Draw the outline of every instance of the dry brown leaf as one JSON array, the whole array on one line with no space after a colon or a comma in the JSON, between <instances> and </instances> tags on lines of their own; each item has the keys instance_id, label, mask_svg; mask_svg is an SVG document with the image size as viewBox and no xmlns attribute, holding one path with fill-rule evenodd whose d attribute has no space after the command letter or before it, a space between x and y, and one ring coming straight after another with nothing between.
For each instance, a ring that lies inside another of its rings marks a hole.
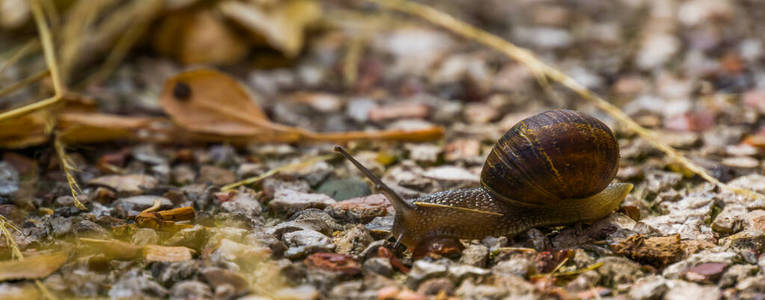
<instances>
[{"instance_id":1,"label":"dry brown leaf","mask_svg":"<svg viewBox=\"0 0 765 300\"><path fill-rule=\"evenodd\" d=\"M256 37L264 39L271 46L281 51L288 57L293 57L298 54L304 43L304 31L307 26L318 20L321 15L321 6L314 0L288 0L286 1L278 1L269 4L259 3L255 1L246 2L232 1L224 1L219 4L220 9L224 15L239 23L250 31Z\"/></svg>"},{"instance_id":2,"label":"dry brown leaf","mask_svg":"<svg viewBox=\"0 0 765 300\"><path fill-rule=\"evenodd\" d=\"M401 130L329 133L316 133L270 122L259 107L252 99L246 88L235 79L223 73L208 69L200 69L181 73L169 79L165 83L160 102L166 111L178 125L195 133L211 135L227 136L236 139L246 138L251 141L284 142L307 141L339 142L365 139L378 140L391 140L422 141L438 139L443 135L443 129L439 127L432 127L419 130L407 131Z\"/></svg>"},{"instance_id":3,"label":"dry brown leaf","mask_svg":"<svg viewBox=\"0 0 765 300\"><path fill-rule=\"evenodd\" d=\"M84 238L80 238L79 241L89 248L84 250L92 250L97 253L104 254L108 259L127 260L131 260L140 257L142 254L142 247L117 240L104 240Z\"/></svg>"},{"instance_id":4,"label":"dry brown leaf","mask_svg":"<svg viewBox=\"0 0 765 300\"><path fill-rule=\"evenodd\" d=\"M174 13L164 18L154 38L154 46L157 51L163 54L177 59L185 64L200 64L229 65L239 62L248 54L250 42L244 39L225 23L222 17L214 11L205 8Z\"/></svg>"},{"instance_id":5,"label":"dry brown leaf","mask_svg":"<svg viewBox=\"0 0 765 300\"><path fill-rule=\"evenodd\" d=\"M155 245L147 245L143 247L143 255L144 259L148 262L158 261L159 262L177 262L191 260L192 258L192 249L185 247L171 247Z\"/></svg>"},{"instance_id":6,"label":"dry brown leaf","mask_svg":"<svg viewBox=\"0 0 765 300\"><path fill-rule=\"evenodd\" d=\"M284 126L276 126L268 121L260 108L253 102L249 92L238 82L233 78L220 72L209 69L199 69L181 73L167 80L164 85L160 100L161 104L165 110L179 126L195 132L228 135L253 136L270 130L289 130Z\"/></svg>"},{"instance_id":7,"label":"dry brown leaf","mask_svg":"<svg viewBox=\"0 0 765 300\"><path fill-rule=\"evenodd\" d=\"M27 279L35 279L44 278L56 271L66 262L67 258L66 254L59 252L57 253L45 254L33 256L29 256L22 260L4 261L0 262L0 281Z\"/></svg>"},{"instance_id":8,"label":"dry brown leaf","mask_svg":"<svg viewBox=\"0 0 765 300\"><path fill-rule=\"evenodd\" d=\"M38 111L16 118L8 119L0 122L0 148L22 148L41 144L46 142L50 138L46 129L48 121L46 119L49 115L47 111Z\"/></svg>"},{"instance_id":9,"label":"dry brown leaf","mask_svg":"<svg viewBox=\"0 0 765 300\"><path fill-rule=\"evenodd\" d=\"M67 143L72 142L86 143L103 142L117 140L134 140L138 139L139 131L143 130L150 131L153 123L157 121L157 118L139 117L131 117L97 113L74 112L58 113L58 126L62 140Z\"/></svg>"}]
</instances>

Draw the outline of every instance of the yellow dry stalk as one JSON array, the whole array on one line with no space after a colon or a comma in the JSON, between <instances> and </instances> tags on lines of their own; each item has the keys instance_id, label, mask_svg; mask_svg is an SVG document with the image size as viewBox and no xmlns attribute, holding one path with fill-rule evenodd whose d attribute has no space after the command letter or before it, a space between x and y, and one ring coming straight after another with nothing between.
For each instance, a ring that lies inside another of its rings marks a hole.
<instances>
[{"instance_id":1,"label":"yellow dry stalk","mask_svg":"<svg viewBox=\"0 0 765 300\"><path fill-rule=\"evenodd\" d=\"M74 200L74 205L79 209L85 211L89 210L79 201L78 196L81 190L73 174L77 170L74 164L69 156L65 153L65 147L58 134L55 134L54 141L54 147L58 156L61 168L64 173L71 192L71 194Z\"/></svg>"},{"instance_id":2,"label":"yellow dry stalk","mask_svg":"<svg viewBox=\"0 0 765 300\"><path fill-rule=\"evenodd\" d=\"M48 107L59 102L64 94L64 89L60 79L59 70L57 64L55 50L49 25L48 24L41 4L41 0L32 0L31 3L32 12L38 29L38 33L42 44L46 63L52 79L54 91L53 96L40 101L17 108L6 112L0 113L0 121L25 115L42 108Z\"/></svg>"},{"instance_id":3,"label":"yellow dry stalk","mask_svg":"<svg viewBox=\"0 0 765 300\"><path fill-rule=\"evenodd\" d=\"M221 187L221 191L226 192L243 185L252 184L274 175L280 172L303 168L319 162L328 160L337 156L333 154L329 154L320 156L312 157L293 163L284 165L270 170L258 176L252 177Z\"/></svg>"},{"instance_id":4,"label":"yellow dry stalk","mask_svg":"<svg viewBox=\"0 0 765 300\"><path fill-rule=\"evenodd\" d=\"M700 177L724 190L740 195L753 198L765 199L764 195L748 189L732 187L723 183L709 174L705 169L694 163L670 146L658 140L655 133L641 126L622 111L616 106L589 90L561 71L539 60L531 51L517 46L497 36L468 24L429 6L409 1L395 0L368 0L384 7L412 15L447 29L465 38L494 49L523 64L536 74L541 74L566 87L594 105L607 113L629 130L633 131L663 153Z\"/></svg>"},{"instance_id":5,"label":"yellow dry stalk","mask_svg":"<svg viewBox=\"0 0 765 300\"><path fill-rule=\"evenodd\" d=\"M14 239L11 233L8 229L8 227L16 231L21 231L16 226L8 222L4 216L0 215L0 232L4 236L9 247L11 251L12 258L20 260L24 259L23 255L18 247L18 245Z\"/></svg>"},{"instance_id":6,"label":"yellow dry stalk","mask_svg":"<svg viewBox=\"0 0 765 300\"><path fill-rule=\"evenodd\" d=\"M363 53L364 48L367 40L363 33L361 36L357 36L352 38L346 50L343 62L343 70L344 80L347 87L353 86L356 82L358 75L358 68L361 57Z\"/></svg>"},{"instance_id":7,"label":"yellow dry stalk","mask_svg":"<svg viewBox=\"0 0 765 300\"><path fill-rule=\"evenodd\" d=\"M36 82L45 77L49 74L49 70L43 70L39 72L23 79L11 85L0 90L0 97L7 95L17 90L27 86L35 82Z\"/></svg>"},{"instance_id":8,"label":"yellow dry stalk","mask_svg":"<svg viewBox=\"0 0 765 300\"><path fill-rule=\"evenodd\" d=\"M26 42L21 46L16 49L12 50L13 53L9 55L9 57L0 67L0 73L3 73L8 66L15 64L19 60L23 58L30 53L36 51L39 47L39 42L36 38ZM1 56L6 56L5 53Z\"/></svg>"},{"instance_id":9,"label":"yellow dry stalk","mask_svg":"<svg viewBox=\"0 0 765 300\"><path fill-rule=\"evenodd\" d=\"M23 255L18 247L18 245L13 238L8 228L9 227L14 230L20 232L20 229L15 226L7 221L4 216L0 215L0 232L6 239L8 245L11 250L12 259L16 259L20 261L25 260ZM59 299L51 293L43 283L39 280L35 280L35 283L45 299L54 300Z\"/></svg>"}]
</instances>

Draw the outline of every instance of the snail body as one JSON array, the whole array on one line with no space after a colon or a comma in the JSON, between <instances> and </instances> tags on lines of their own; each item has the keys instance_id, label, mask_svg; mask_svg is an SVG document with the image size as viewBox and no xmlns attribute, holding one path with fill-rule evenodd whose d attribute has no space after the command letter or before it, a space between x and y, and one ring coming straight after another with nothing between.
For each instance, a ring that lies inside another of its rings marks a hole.
<instances>
[{"instance_id":1,"label":"snail body","mask_svg":"<svg viewBox=\"0 0 765 300\"><path fill-rule=\"evenodd\" d=\"M479 187L444 191L431 194L409 201L405 201L341 148L337 149L353 162L390 200L396 212L392 233L401 243L410 248L417 247L430 240L446 238L465 239L478 239L488 236L513 235L537 226L575 223L603 218L616 209L631 190L633 185L626 183L611 183L618 169L619 151L618 143L610 129L597 119L579 112L567 110L552 110L532 116L519 122L500 138L493 148L484 164L481 174L481 183Z\"/></svg>"}]
</instances>

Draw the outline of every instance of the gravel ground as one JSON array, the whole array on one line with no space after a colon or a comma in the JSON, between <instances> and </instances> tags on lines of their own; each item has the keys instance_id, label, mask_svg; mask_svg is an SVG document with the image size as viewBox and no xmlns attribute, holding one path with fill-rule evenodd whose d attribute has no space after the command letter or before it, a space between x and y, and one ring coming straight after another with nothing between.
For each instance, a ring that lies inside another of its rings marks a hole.
<instances>
[{"instance_id":1,"label":"gravel ground","mask_svg":"<svg viewBox=\"0 0 765 300\"><path fill-rule=\"evenodd\" d=\"M394 14L390 19L369 11L373 16L335 20L310 35L305 52L285 67L263 70L245 64L222 69L247 84L273 121L319 131L419 128L437 124L445 128L445 138L431 143L349 143L356 157L406 198L454 188L477 186L483 161L500 135L524 117L555 107L589 112L613 128L621 148L621 165L616 180L636 185L618 211L595 223L531 229L516 236L463 240L464 251L432 253L417 259L388 238L394 210L347 160L331 159L282 171L255 184L224 192L220 187L296 161L332 152L332 144L174 145L113 143L93 145L69 145L88 212L75 208L63 173L58 169L52 146L0 151L0 214L20 230L10 232L26 256L65 250L67 262L41 281L53 294L69 297L207 299L540 299L765 299L765 201L734 195L706 183L581 99L558 86L544 87L524 66L500 54L412 18ZM526 48L618 106L640 124L659 133L657 138L681 151L724 183L765 193L762 159L765 146L765 39L765 2L717 0L521 1L454 1L434 3L438 8ZM157 99L163 79L185 68L166 58L140 52L121 65L107 84L86 91L105 112L161 114ZM145 226L135 218L158 199L161 210L193 206L196 218L173 225ZM29 279L0 282L0 295L17 296L38 293ZM347 80L348 50L352 43L361 43L354 80ZM8 241L0 239L0 255L10 260Z\"/></svg>"}]
</instances>

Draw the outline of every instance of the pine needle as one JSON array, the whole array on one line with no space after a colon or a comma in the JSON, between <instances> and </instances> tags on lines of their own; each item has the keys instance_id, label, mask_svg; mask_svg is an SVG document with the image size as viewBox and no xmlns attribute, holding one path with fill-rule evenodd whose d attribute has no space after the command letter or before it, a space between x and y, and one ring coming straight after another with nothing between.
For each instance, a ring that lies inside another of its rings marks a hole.
<instances>
[{"instance_id":1,"label":"pine needle","mask_svg":"<svg viewBox=\"0 0 765 300\"><path fill-rule=\"evenodd\" d=\"M589 90L561 71L537 59L531 51L517 46L497 36L468 24L429 6L409 1L395 0L367 0L387 8L403 12L418 17L449 30L456 34L499 51L509 57L525 65L535 73L540 73L564 86L610 115L628 129L634 132L647 141L653 146L692 172L709 182L723 189L739 195L754 198L765 199L763 195L751 190L728 186L712 176L703 168L694 163L674 149L658 140L655 133L639 125L617 107Z\"/></svg>"},{"instance_id":2,"label":"pine needle","mask_svg":"<svg viewBox=\"0 0 765 300\"><path fill-rule=\"evenodd\" d=\"M74 202L75 207L83 211L87 211L88 210L79 200L78 196L81 191L81 189L74 176L73 177L73 172L77 171L77 170L70 158L65 151L65 147L58 134L55 134L54 141L54 145L60 164L62 171L64 171L66 179L68 183Z\"/></svg>"}]
</instances>

